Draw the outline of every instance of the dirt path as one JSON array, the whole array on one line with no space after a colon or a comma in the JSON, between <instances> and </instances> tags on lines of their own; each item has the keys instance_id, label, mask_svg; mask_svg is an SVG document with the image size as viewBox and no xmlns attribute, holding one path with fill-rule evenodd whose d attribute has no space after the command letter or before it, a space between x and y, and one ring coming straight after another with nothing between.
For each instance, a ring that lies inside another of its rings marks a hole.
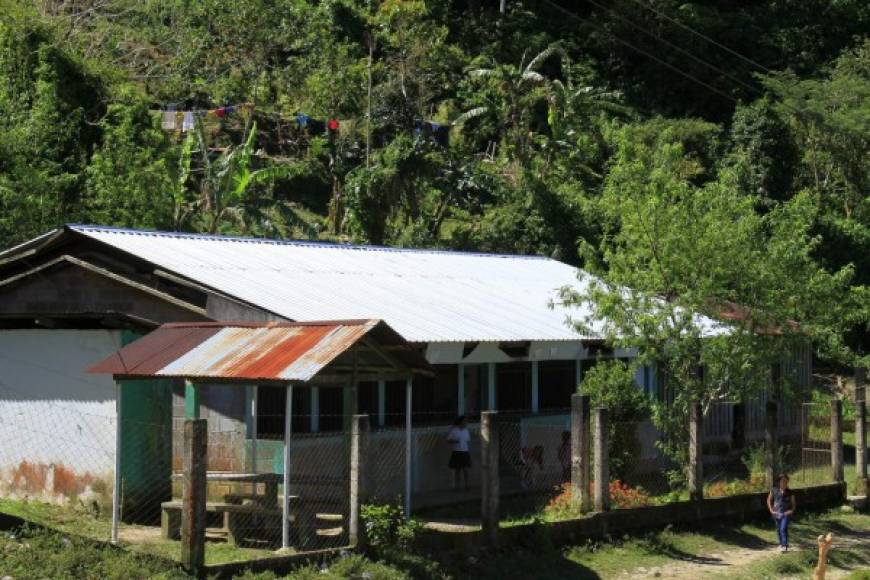
<instances>
[{"instance_id":1,"label":"dirt path","mask_svg":"<svg viewBox=\"0 0 870 580\"><path fill-rule=\"evenodd\" d=\"M682 560L664 565L637 569L623 573L620 578L630 579L663 578L679 580L696 580L713 574L724 573L750 564L764 558L779 556L778 548L772 547L765 549L757 549L739 548L697 557L689 560Z\"/></svg>"},{"instance_id":2,"label":"dirt path","mask_svg":"<svg viewBox=\"0 0 870 580\"><path fill-rule=\"evenodd\" d=\"M767 558L775 558L780 556L777 545L761 549L738 548L673 562L662 566L640 567L634 570L624 572L619 579L630 579L664 578L676 580L692 580L711 577L740 577L739 571L747 566ZM833 549L862 545L867 546L870 539L870 533L841 534L835 537ZM839 569L829 566L827 576L828 580L837 580L845 577L852 571ZM799 550L808 550L817 553L816 544L802 544L795 547Z\"/></svg>"}]
</instances>

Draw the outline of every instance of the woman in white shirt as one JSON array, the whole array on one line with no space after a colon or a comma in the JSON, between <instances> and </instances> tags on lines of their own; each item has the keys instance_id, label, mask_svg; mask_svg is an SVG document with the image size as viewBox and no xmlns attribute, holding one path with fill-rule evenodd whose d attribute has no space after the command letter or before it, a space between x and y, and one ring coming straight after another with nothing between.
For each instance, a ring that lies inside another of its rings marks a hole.
<instances>
[{"instance_id":1,"label":"woman in white shirt","mask_svg":"<svg viewBox=\"0 0 870 580\"><path fill-rule=\"evenodd\" d=\"M461 479L465 489L468 489L468 471L471 466L471 459L469 451L470 434L465 416L459 416L451 427L447 436L447 441L452 445L452 452L449 460L448 467L454 471L454 476L453 485L454 489L458 489Z\"/></svg>"}]
</instances>

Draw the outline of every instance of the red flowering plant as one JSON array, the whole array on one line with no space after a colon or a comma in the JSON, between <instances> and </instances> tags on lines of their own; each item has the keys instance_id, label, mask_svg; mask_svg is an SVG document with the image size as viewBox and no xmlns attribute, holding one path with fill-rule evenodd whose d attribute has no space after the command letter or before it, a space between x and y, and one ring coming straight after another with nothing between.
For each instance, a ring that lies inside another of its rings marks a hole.
<instances>
[{"instance_id":1,"label":"red flowering plant","mask_svg":"<svg viewBox=\"0 0 870 580\"><path fill-rule=\"evenodd\" d=\"M640 487L633 487L618 480L614 480L609 483L609 494L611 506L618 509L628 509L653 505L654 501L647 492ZM556 520L577 517L582 513L579 506L574 504L572 496L571 483L566 483L557 488L558 492L548 503L544 510L545 515L549 518ZM590 485L590 494L594 488L594 481Z\"/></svg>"}]
</instances>

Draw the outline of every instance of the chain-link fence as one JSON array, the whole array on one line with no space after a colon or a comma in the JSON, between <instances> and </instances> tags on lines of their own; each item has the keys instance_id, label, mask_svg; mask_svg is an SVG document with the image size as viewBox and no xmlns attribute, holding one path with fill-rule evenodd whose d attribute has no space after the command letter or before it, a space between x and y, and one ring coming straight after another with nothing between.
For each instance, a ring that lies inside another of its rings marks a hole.
<instances>
[{"instance_id":1,"label":"chain-link fence","mask_svg":"<svg viewBox=\"0 0 870 580\"><path fill-rule=\"evenodd\" d=\"M806 486L833 482L831 439L831 405L826 403L805 403L800 410L800 422L801 426L799 459L791 477L792 486Z\"/></svg>"},{"instance_id":2,"label":"chain-link fence","mask_svg":"<svg viewBox=\"0 0 870 580\"><path fill-rule=\"evenodd\" d=\"M34 520L102 540L111 539L113 486L116 465L120 466L120 542L133 548L178 558L182 506L185 404L182 386L125 383L118 413L115 401L87 402L30 401L26 395L0 382L4 403L0 408L0 502L14 502L17 513L32 499L55 507L31 511ZM295 552L342 546L350 542L351 420L347 414L323 414L294 399L289 434L285 432L286 395L261 395L259 410L250 413L250 394L243 388L203 385L200 414L207 422L206 562L213 563L271 556L284 545L285 462L289 458L287 545ZM369 410L371 427L363 453L364 502L410 506L415 518L478 525L481 517L481 433L478 413L468 416L467 463L456 464L459 447L450 434L455 417L444 412L414 409L410 433L402 407ZM527 409L498 412L498 464L502 522L527 521L535 516L556 519L580 514L570 497L571 459L570 408L534 412ZM716 403L705 412L702 436L706 498L764 490L763 402L751 404ZM665 456L656 444L660 436L650 421L610 421L607 428L611 509L628 509L682 498L666 473L685 469ZM829 404L809 404L779 411L779 466L792 473L793 486L831 482L831 409ZM321 404L331 394L321 392Z\"/></svg>"}]
</instances>

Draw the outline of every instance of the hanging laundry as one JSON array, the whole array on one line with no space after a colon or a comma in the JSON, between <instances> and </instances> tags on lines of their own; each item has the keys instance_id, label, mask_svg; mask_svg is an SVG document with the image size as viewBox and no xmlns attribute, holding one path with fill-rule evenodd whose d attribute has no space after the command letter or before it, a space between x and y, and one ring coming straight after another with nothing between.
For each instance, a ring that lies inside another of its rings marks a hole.
<instances>
[{"instance_id":1,"label":"hanging laundry","mask_svg":"<svg viewBox=\"0 0 870 580\"><path fill-rule=\"evenodd\" d=\"M228 106L224 108L225 110L226 115L230 115L234 113L236 108L235 106Z\"/></svg>"},{"instance_id":2,"label":"hanging laundry","mask_svg":"<svg viewBox=\"0 0 870 580\"><path fill-rule=\"evenodd\" d=\"M338 130L340 124L338 120L336 119L329 119L327 123L327 126L328 130L334 132Z\"/></svg>"},{"instance_id":3,"label":"hanging laundry","mask_svg":"<svg viewBox=\"0 0 870 580\"><path fill-rule=\"evenodd\" d=\"M214 110L214 114L219 118L223 118L226 114L226 109L225 107L221 107L219 108Z\"/></svg>"},{"instance_id":4,"label":"hanging laundry","mask_svg":"<svg viewBox=\"0 0 870 580\"><path fill-rule=\"evenodd\" d=\"M177 128L176 121L176 115L175 106L169 106L162 114L162 121L161 126L163 130L169 131L173 131Z\"/></svg>"},{"instance_id":5,"label":"hanging laundry","mask_svg":"<svg viewBox=\"0 0 870 580\"><path fill-rule=\"evenodd\" d=\"M305 128L308 124L310 118L308 115L302 114L297 114L296 119L297 123L300 128Z\"/></svg>"},{"instance_id":6,"label":"hanging laundry","mask_svg":"<svg viewBox=\"0 0 870 580\"><path fill-rule=\"evenodd\" d=\"M322 135L326 130L326 125L323 121L309 118L306 127L307 131L309 135Z\"/></svg>"},{"instance_id":7,"label":"hanging laundry","mask_svg":"<svg viewBox=\"0 0 870 580\"><path fill-rule=\"evenodd\" d=\"M443 125L436 123L430 123L433 132L434 140L440 145L444 147L448 147L449 143L449 133L450 127L447 125Z\"/></svg>"},{"instance_id":8,"label":"hanging laundry","mask_svg":"<svg viewBox=\"0 0 870 580\"><path fill-rule=\"evenodd\" d=\"M190 131L194 129L194 113L191 111L185 111L183 115L182 131L185 132Z\"/></svg>"}]
</instances>

